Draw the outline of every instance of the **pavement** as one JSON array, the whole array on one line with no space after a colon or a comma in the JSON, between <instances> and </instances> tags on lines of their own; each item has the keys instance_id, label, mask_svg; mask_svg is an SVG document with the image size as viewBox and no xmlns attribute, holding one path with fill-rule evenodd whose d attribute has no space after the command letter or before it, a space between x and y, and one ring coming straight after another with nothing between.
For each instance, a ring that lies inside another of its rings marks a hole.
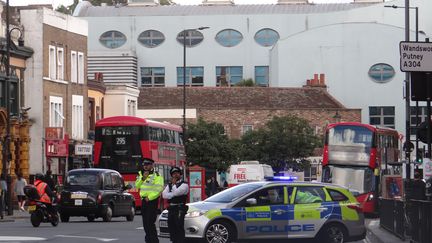
<instances>
[{"instance_id":1,"label":"pavement","mask_svg":"<svg viewBox=\"0 0 432 243\"><path fill-rule=\"evenodd\" d=\"M365 222L367 230L367 239L370 239L371 242L386 243L407 243L411 242L407 239L405 241L397 237L391 233L380 226L380 218L374 219L367 219ZM17 219L29 219L30 215L27 211L14 210L12 215L7 215L7 211L5 214L3 219L0 219L0 223L5 222L13 222ZM366 241L367 242L370 240Z\"/></svg>"},{"instance_id":2,"label":"pavement","mask_svg":"<svg viewBox=\"0 0 432 243\"><path fill-rule=\"evenodd\" d=\"M4 213L3 219L0 219L0 223L5 222L13 222L17 219L25 219L30 218L30 214L26 211L14 210L12 215L6 215L9 213L5 212Z\"/></svg>"},{"instance_id":3,"label":"pavement","mask_svg":"<svg viewBox=\"0 0 432 243\"><path fill-rule=\"evenodd\" d=\"M378 218L374 219L366 220L365 222L367 230L368 238L372 239L373 242L386 243L399 243L403 242L408 243L410 242L409 239L403 240L399 238L385 229L380 226L380 220L381 219Z\"/></svg>"}]
</instances>

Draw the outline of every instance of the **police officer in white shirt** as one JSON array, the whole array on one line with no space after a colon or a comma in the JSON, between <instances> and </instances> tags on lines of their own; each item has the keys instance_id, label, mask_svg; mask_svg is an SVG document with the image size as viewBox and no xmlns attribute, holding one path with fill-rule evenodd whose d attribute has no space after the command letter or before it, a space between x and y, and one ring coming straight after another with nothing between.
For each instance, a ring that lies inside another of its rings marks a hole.
<instances>
[{"instance_id":1,"label":"police officer in white shirt","mask_svg":"<svg viewBox=\"0 0 432 243\"><path fill-rule=\"evenodd\" d=\"M184 219L188 209L188 206L186 205L187 197L189 190L188 184L182 179L182 170L178 167L173 167L170 171L171 178L171 182L167 185L162 194L163 198L168 200L169 205L168 210L168 227L171 241L175 243L184 243L185 241Z\"/></svg>"}]
</instances>

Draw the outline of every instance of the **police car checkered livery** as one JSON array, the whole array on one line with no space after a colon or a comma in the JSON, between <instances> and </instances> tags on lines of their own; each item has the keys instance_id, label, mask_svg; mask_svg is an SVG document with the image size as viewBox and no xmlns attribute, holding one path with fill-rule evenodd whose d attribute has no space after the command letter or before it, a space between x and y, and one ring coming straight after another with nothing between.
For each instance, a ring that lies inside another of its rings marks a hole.
<instances>
[{"instance_id":1,"label":"police car checkered livery","mask_svg":"<svg viewBox=\"0 0 432 243\"><path fill-rule=\"evenodd\" d=\"M351 193L345 188L334 185L321 183L294 182L280 181L265 181L248 183L236 186L221 192L203 201L189 204L189 210L185 218L186 238L201 239L205 242L215 242L228 243L240 239L244 240L251 239L282 239L319 238L320 242L346 242L364 239L366 232L364 224L364 216L358 203ZM160 236L169 237L167 226L167 213L165 210L158 219L158 231Z\"/></svg>"}]
</instances>

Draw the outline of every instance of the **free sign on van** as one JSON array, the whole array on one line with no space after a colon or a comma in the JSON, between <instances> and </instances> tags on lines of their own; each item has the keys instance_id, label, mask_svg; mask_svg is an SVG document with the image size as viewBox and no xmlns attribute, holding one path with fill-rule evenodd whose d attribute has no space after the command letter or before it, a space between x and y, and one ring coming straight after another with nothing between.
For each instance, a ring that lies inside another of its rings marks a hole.
<instances>
[{"instance_id":1,"label":"free sign on van","mask_svg":"<svg viewBox=\"0 0 432 243\"><path fill-rule=\"evenodd\" d=\"M406 72L432 72L432 43L426 42L400 42L400 67L401 71Z\"/></svg>"}]
</instances>

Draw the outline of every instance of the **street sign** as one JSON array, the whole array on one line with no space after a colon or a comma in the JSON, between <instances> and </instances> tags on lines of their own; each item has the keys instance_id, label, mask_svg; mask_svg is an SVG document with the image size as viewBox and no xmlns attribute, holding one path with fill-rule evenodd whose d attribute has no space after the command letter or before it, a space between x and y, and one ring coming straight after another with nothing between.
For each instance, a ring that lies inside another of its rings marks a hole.
<instances>
[{"instance_id":1,"label":"street sign","mask_svg":"<svg viewBox=\"0 0 432 243\"><path fill-rule=\"evenodd\" d=\"M400 68L402 72L432 72L432 43L424 42L400 42Z\"/></svg>"}]
</instances>

